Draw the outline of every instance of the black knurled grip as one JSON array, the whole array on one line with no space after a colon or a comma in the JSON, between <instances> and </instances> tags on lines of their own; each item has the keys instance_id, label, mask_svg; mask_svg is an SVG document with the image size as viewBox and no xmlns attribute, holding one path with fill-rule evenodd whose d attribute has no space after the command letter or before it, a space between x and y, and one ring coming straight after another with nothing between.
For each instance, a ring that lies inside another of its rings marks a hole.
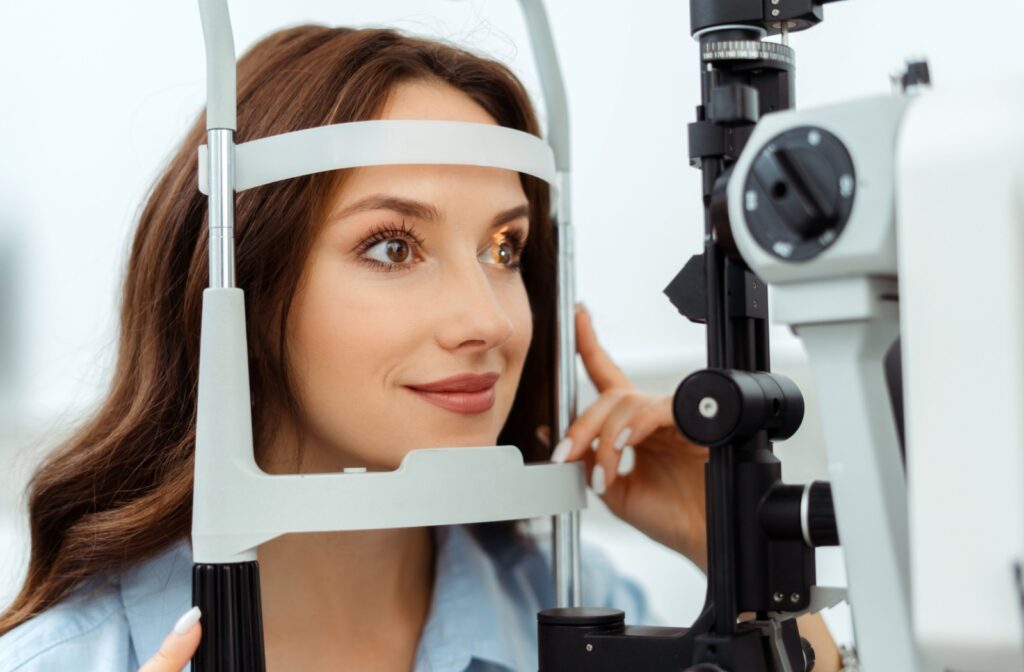
<instances>
[{"instance_id":1,"label":"black knurled grip","mask_svg":"<svg viewBox=\"0 0 1024 672\"><path fill-rule=\"evenodd\" d=\"M833 502L831 487L829 483L816 481L811 484L809 494L809 500L808 531L815 547L836 546L840 544Z\"/></svg>"},{"instance_id":2,"label":"black knurled grip","mask_svg":"<svg viewBox=\"0 0 1024 672\"><path fill-rule=\"evenodd\" d=\"M265 672L265 661L258 562L219 564L193 564L192 602L201 609L202 639L192 661L192 672Z\"/></svg>"}]
</instances>

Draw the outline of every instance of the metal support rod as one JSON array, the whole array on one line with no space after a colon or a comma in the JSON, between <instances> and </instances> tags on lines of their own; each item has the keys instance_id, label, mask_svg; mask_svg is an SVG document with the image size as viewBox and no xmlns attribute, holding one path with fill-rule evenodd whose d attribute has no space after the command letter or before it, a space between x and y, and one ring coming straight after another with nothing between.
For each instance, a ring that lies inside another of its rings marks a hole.
<instances>
[{"instance_id":1,"label":"metal support rod","mask_svg":"<svg viewBox=\"0 0 1024 672\"><path fill-rule=\"evenodd\" d=\"M568 172L558 172L558 199L555 207L558 238L558 310L557 395L557 431L553 436L563 438L576 416L575 313L574 244L574 232L571 226ZM582 606L579 528L580 519L579 512L570 512L552 517L552 542L556 597L556 607L577 607Z\"/></svg>"},{"instance_id":2,"label":"metal support rod","mask_svg":"<svg viewBox=\"0 0 1024 672\"><path fill-rule=\"evenodd\" d=\"M234 152L233 131L228 129L212 129L207 132L209 150L208 155L209 195L208 202L209 287L214 288L228 288L235 287L235 269L233 228L234 222Z\"/></svg>"},{"instance_id":3,"label":"metal support rod","mask_svg":"<svg viewBox=\"0 0 1024 672\"><path fill-rule=\"evenodd\" d=\"M582 603L580 576L581 571L579 541L579 525L580 515L578 511L553 516L553 558L555 569L556 607L579 607Z\"/></svg>"}]
</instances>

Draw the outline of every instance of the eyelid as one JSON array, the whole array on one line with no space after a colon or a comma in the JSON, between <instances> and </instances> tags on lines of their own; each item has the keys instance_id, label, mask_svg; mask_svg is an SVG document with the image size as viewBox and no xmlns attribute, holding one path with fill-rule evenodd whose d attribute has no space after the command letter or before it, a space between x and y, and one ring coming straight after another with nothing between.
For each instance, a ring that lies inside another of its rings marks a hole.
<instances>
[{"instance_id":1,"label":"eyelid","mask_svg":"<svg viewBox=\"0 0 1024 672\"><path fill-rule=\"evenodd\" d=\"M404 218L398 226L392 221L375 225L371 230L355 247L355 253L363 254L377 243L397 238L404 239L418 247L422 247L425 242L417 233L415 227L407 224Z\"/></svg>"}]
</instances>

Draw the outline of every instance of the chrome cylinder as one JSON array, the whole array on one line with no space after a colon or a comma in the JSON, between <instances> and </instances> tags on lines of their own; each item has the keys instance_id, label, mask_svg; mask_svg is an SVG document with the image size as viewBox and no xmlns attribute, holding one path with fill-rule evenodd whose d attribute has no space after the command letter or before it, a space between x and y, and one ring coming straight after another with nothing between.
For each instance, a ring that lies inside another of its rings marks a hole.
<instances>
[{"instance_id":1,"label":"chrome cylinder","mask_svg":"<svg viewBox=\"0 0 1024 672\"><path fill-rule=\"evenodd\" d=\"M557 178L558 200L555 209L558 237L558 346L556 371L558 402L557 432L552 435L555 442L565 436L576 415L575 315L574 236L570 215L569 174L560 171ZM552 520L552 543L557 607L577 607L582 605L580 550L580 515L578 511L555 515Z\"/></svg>"},{"instance_id":2,"label":"chrome cylinder","mask_svg":"<svg viewBox=\"0 0 1024 672\"><path fill-rule=\"evenodd\" d=\"M209 189L208 190L208 210L209 284L210 288L222 288L235 287L234 228L234 167L235 161L233 131L228 129L212 129L207 132Z\"/></svg>"},{"instance_id":3,"label":"chrome cylinder","mask_svg":"<svg viewBox=\"0 0 1024 672\"><path fill-rule=\"evenodd\" d=\"M582 607L579 522L581 513L577 511L553 516L553 558L555 573L556 607Z\"/></svg>"}]
</instances>

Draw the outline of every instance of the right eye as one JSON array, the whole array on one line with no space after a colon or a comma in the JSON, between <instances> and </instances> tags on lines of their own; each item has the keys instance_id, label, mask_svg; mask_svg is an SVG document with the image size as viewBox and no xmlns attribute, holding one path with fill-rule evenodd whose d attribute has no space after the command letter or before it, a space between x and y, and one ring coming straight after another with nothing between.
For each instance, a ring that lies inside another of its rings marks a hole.
<instances>
[{"instance_id":1,"label":"right eye","mask_svg":"<svg viewBox=\"0 0 1024 672\"><path fill-rule=\"evenodd\" d=\"M390 223L378 227L357 246L357 252L361 261L378 270L387 271L398 271L410 269L415 262L416 250L422 246L423 242L416 234L413 228L403 221L400 227Z\"/></svg>"},{"instance_id":2,"label":"right eye","mask_svg":"<svg viewBox=\"0 0 1024 672\"><path fill-rule=\"evenodd\" d=\"M384 264L404 264L411 256L412 250L409 242L403 239L395 238L379 242L368 249L365 254L369 259Z\"/></svg>"}]
</instances>

